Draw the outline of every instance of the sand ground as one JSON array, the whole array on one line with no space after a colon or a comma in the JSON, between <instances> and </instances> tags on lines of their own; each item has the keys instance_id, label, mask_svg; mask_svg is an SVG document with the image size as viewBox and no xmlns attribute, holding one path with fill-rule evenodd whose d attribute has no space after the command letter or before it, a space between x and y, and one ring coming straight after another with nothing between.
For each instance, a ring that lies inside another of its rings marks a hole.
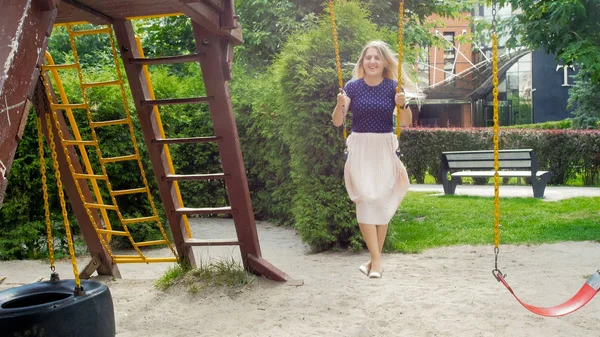
<instances>
[{"instance_id":1,"label":"sand ground","mask_svg":"<svg viewBox=\"0 0 600 337\"><path fill-rule=\"evenodd\" d=\"M161 336L534 336L600 336L600 297L574 314L558 318L539 317L525 310L493 276L493 246L461 246L428 250L420 254L385 254L383 279L369 279L358 270L358 266L369 258L366 252L360 254L332 252L312 254L294 230L277 227L265 222L257 222L263 257L289 275L290 283L277 283L258 277L247 287L236 293L219 289L191 294L178 287L163 291L155 289L154 282L168 268L169 264L121 265L122 280L100 279L108 285L113 297L118 337ZM552 306L567 300L584 284L586 275L593 273L600 267L600 242L579 242L526 246L501 246L500 265L513 289L526 301L538 306ZM40 261L0 261L0 276L6 276L0 290L48 278L48 265ZM192 222L194 237L215 238L235 237L232 220L196 220ZM197 259L239 258L239 249L211 247L195 250ZM61 261L56 265L63 278L72 278L72 270L68 261ZM151 256L168 256L169 250L152 250ZM89 258L81 258L80 265L84 265Z\"/></svg>"}]
</instances>

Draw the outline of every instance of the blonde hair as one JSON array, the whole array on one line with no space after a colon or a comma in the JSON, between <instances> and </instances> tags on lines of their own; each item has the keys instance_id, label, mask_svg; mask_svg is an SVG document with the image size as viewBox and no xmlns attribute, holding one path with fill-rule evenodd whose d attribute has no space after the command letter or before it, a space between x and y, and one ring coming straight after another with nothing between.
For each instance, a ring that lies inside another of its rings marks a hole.
<instances>
[{"instance_id":1,"label":"blonde hair","mask_svg":"<svg viewBox=\"0 0 600 337\"><path fill-rule=\"evenodd\" d=\"M389 44L379 40L374 40L367 43L363 49L357 62L354 67L352 80L360 79L365 77L365 70L363 64L364 59L367 52L370 48L374 48L379 54L383 62L384 68L382 75L385 78L397 80L398 70L398 62L396 57ZM404 63L402 65L402 86L406 92L410 92L419 96L423 95L410 76L412 69Z\"/></svg>"},{"instance_id":2,"label":"blonde hair","mask_svg":"<svg viewBox=\"0 0 600 337\"><path fill-rule=\"evenodd\" d=\"M364 59L368 49L373 48L377 51L383 61L384 69L382 74L384 78L397 79L397 75L398 63L396 57L394 57L393 53L389 45L383 41L375 40L376 41L371 41L366 44L361 53L358 61L355 65L353 72L353 80L360 79L365 77L365 70L363 64Z\"/></svg>"}]
</instances>

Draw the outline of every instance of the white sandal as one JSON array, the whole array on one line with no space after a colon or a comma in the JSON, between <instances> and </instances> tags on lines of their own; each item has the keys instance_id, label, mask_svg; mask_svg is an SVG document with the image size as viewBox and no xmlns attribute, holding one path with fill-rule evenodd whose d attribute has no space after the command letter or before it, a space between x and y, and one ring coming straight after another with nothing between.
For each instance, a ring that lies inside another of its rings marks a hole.
<instances>
[{"instance_id":1,"label":"white sandal","mask_svg":"<svg viewBox=\"0 0 600 337\"><path fill-rule=\"evenodd\" d=\"M378 272L372 271L374 272L370 272L368 275L369 278L381 278L382 276L382 274Z\"/></svg>"}]
</instances>

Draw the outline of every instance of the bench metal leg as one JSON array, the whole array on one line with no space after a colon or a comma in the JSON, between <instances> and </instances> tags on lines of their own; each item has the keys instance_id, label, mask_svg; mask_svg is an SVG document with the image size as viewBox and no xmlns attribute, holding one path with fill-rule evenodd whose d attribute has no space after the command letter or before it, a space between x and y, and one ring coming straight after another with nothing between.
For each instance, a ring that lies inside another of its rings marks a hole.
<instances>
[{"instance_id":1,"label":"bench metal leg","mask_svg":"<svg viewBox=\"0 0 600 337\"><path fill-rule=\"evenodd\" d=\"M442 181L444 192L447 195L453 195L455 194L455 190L458 183L458 178L454 178L448 179L445 176Z\"/></svg>"},{"instance_id":2,"label":"bench metal leg","mask_svg":"<svg viewBox=\"0 0 600 337\"><path fill-rule=\"evenodd\" d=\"M545 190L549 176L545 177L544 177L537 179L535 177L531 179L531 181L533 189L534 198L543 198Z\"/></svg>"}]
</instances>

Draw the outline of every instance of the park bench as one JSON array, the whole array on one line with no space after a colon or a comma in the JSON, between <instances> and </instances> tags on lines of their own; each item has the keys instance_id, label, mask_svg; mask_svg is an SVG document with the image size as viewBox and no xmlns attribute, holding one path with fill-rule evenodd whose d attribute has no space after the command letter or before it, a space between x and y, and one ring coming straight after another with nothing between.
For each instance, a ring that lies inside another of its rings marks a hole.
<instances>
[{"instance_id":1,"label":"park bench","mask_svg":"<svg viewBox=\"0 0 600 337\"><path fill-rule=\"evenodd\" d=\"M490 150L482 151L461 151L443 152L441 156L442 170L442 182L445 194L454 194L457 185L462 181L462 177L483 178L494 177L494 151ZM534 151L530 149L499 150L499 168L498 172L500 177L513 177L530 178L533 189L534 198L543 198L546 184L551 175L550 171L538 171L538 165Z\"/></svg>"}]
</instances>

